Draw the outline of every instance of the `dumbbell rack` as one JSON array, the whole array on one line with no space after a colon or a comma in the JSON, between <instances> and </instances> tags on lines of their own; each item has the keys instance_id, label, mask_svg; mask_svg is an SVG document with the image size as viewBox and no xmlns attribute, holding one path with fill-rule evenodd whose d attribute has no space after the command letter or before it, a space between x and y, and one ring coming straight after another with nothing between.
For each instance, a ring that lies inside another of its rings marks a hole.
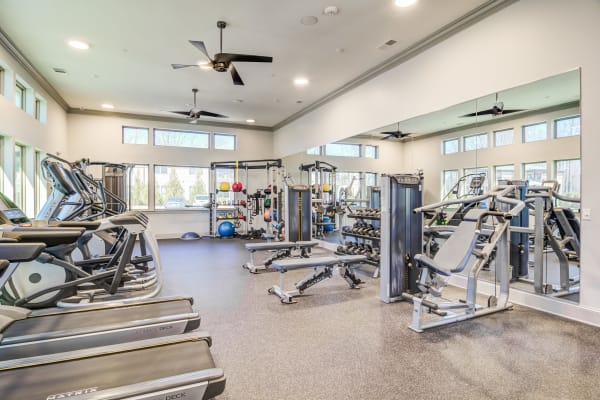
<instances>
[{"instance_id":1,"label":"dumbbell rack","mask_svg":"<svg viewBox=\"0 0 600 400\"><path fill-rule=\"evenodd\" d=\"M380 243L380 237L370 236L354 233L343 231L340 233L344 237L350 237L364 241L370 241L373 247L379 247ZM366 221L366 220L373 221L377 221L378 228L380 228L380 216L374 216L355 214L348 214L347 217L359 220ZM376 268L373 275L374 278L378 278L380 270L380 264L379 262L367 259L364 263L375 266Z\"/></svg>"}]
</instances>

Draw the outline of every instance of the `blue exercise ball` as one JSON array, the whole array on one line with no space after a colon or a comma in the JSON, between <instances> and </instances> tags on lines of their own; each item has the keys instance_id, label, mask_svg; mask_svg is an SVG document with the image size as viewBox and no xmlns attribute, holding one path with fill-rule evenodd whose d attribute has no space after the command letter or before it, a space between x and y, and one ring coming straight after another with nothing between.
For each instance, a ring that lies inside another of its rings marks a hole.
<instances>
[{"instance_id":1,"label":"blue exercise ball","mask_svg":"<svg viewBox=\"0 0 600 400\"><path fill-rule=\"evenodd\" d=\"M324 231L328 232L332 232L334 229L334 225L324 225ZM324 217L323 220L324 223L329 223L331 222L331 218L329 217Z\"/></svg>"},{"instance_id":2,"label":"blue exercise ball","mask_svg":"<svg viewBox=\"0 0 600 400\"><path fill-rule=\"evenodd\" d=\"M232 222L228 221L225 221L220 224L218 228L218 232L221 237L228 237L233 236L235 232L235 228Z\"/></svg>"}]
</instances>

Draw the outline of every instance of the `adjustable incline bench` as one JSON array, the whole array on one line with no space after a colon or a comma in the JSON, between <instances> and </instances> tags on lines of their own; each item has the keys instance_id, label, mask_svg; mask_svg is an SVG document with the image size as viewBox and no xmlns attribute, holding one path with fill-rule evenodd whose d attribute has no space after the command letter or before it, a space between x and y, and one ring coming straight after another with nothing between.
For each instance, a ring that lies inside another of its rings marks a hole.
<instances>
[{"instance_id":1,"label":"adjustable incline bench","mask_svg":"<svg viewBox=\"0 0 600 400\"><path fill-rule=\"evenodd\" d=\"M292 253L295 249L300 251L299 257L308 259L310 250L318 245L318 241L299 241L297 242L276 242L254 243L249 243L245 244L245 248L250 252L250 260L241 267L247 269L252 273L257 273L262 270L272 270L271 265L273 261L288 257L292 257ZM254 253L258 251L272 251L273 255L266 260L263 264L255 265L253 257Z\"/></svg>"},{"instance_id":2,"label":"adjustable incline bench","mask_svg":"<svg viewBox=\"0 0 600 400\"><path fill-rule=\"evenodd\" d=\"M366 256L360 255L345 255L341 256L327 256L321 257L277 260L272 263L274 269L280 272L280 284L272 287L268 289L268 293L277 295L283 304L291 304L296 302L293 299L294 296L303 294L304 291L320 282L333 276L333 270L336 266L340 266L340 276L344 278L352 289L358 289L363 282L355 275L351 267L367 260ZM295 283L295 289L290 291L285 291L284 286L284 276L287 271L304 268L311 268L315 269L299 282Z\"/></svg>"}]
</instances>

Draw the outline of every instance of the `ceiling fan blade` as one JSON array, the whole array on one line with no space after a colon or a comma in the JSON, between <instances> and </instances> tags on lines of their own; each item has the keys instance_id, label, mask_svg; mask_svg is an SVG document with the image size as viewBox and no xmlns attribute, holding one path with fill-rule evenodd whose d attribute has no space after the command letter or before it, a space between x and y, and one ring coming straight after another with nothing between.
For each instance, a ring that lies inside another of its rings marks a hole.
<instances>
[{"instance_id":1,"label":"ceiling fan blade","mask_svg":"<svg viewBox=\"0 0 600 400\"><path fill-rule=\"evenodd\" d=\"M174 69L178 69L190 67L198 67L198 65L196 64L187 65L185 64L171 64L172 68Z\"/></svg>"},{"instance_id":2,"label":"ceiling fan blade","mask_svg":"<svg viewBox=\"0 0 600 400\"><path fill-rule=\"evenodd\" d=\"M410 137L413 134L409 133L400 133L399 138L403 139L402 138Z\"/></svg>"},{"instance_id":3,"label":"ceiling fan blade","mask_svg":"<svg viewBox=\"0 0 600 400\"><path fill-rule=\"evenodd\" d=\"M394 134L390 134L382 138L380 139L382 140L387 140L391 138L395 138L396 136Z\"/></svg>"},{"instance_id":4,"label":"ceiling fan blade","mask_svg":"<svg viewBox=\"0 0 600 400\"><path fill-rule=\"evenodd\" d=\"M198 41L190 40L189 42L200 51L204 54L206 58L212 62L212 60L208 54L207 50L203 41Z\"/></svg>"},{"instance_id":5,"label":"ceiling fan blade","mask_svg":"<svg viewBox=\"0 0 600 400\"><path fill-rule=\"evenodd\" d=\"M169 112L178 114L182 115L189 116L192 114L191 111L187 110L189 111L169 111Z\"/></svg>"},{"instance_id":6,"label":"ceiling fan blade","mask_svg":"<svg viewBox=\"0 0 600 400\"><path fill-rule=\"evenodd\" d=\"M505 109L500 113L503 114L507 114L517 112L525 111L525 109Z\"/></svg>"},{"instance_id":7,"label":"ceiling fan blade","mask_svg":"<svg viewBox=\"0 0 600 400\"><path fill-rule=\"evenodd\" d=\"M494 113L495 113L493 109L487 109L489 110L485 110L477 112L464 115L460 116L463 117L472 117L484 115L494 115Z\"/></svg>"},{"instance_id":8,"label":"ceiling fan blade","mask_svg":"<svg viewBox=\"0 0 600 400\"><path fill-rule=\"evenodd\" d=\"M391 135L395 135L399 132L395 131L387 131L385 132L377 132L380 134Z\"/></svg>"},{"instance_id":9,"label":"ceiling fan blade","mask_svg":"<svg viewBox=\"0 0 600 400\"><path fill-rule=\"evenodd\" d=\"M217 118L228 118L227 116L220 114L210 112L206 111L200 111L196 113L196 115L201 116L205 116Z\"/></svg>"},{"instance_id":10,"label":"ceiling fan blade","mask_svg":"<svg viewBox=\"0 0 600 400\"><path fill-rule=\"evenodd\" d=\"M250 55L241 54L223 53L219 53L215 55L215 62L227 62L225 63L234 62L249 62L270 63L273 61L273 57Z\"/></svg>"},{"instance_id":11,"label":"ceiling fan blade","mask_svg":"<svg viewBox=\"0 0 600 400\"><path fill-rule=\"evenodd\" d=\"M234 65L232 64L233 63L229 64L229 70L231 74L234 84L235 85L244 85L244 83L236 69Z\"/></svg>"}]
</instances>

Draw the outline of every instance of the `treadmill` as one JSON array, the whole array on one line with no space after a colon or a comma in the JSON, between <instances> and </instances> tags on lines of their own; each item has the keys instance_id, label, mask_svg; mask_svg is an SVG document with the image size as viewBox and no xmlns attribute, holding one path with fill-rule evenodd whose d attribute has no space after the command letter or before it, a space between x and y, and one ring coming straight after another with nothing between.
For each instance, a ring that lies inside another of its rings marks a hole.
<instances>
[{"instance_id":1,"label":"treadmill","mask_svg":"<svg viewBox=\"0 0 600 400\"><path fill-rule=\"evenodd\" d=\"M184 333L198 328L200 324L200 315L192 310L193 299L181 297L171 297L127 302L117 302L93 305L76 309L52 309L33 312L24 308L8 306L0 306L0 361L46 354L51 354L97 346L101 346ZM36 258L45 246L38 243L0 243L0 255L14 261L23 261ZM0 273L8 266L9 260L0 260Z\"/></svg>"},{"instance_id":2,"label":"treadmill","mask_svg":"<svg viewBox=\"0 0 600 400\"><path fill-rule=\"evenodd\" d=\"M65 399L88 400L119 400L210 399L224 392L226 382L223 370L216 367L210 351L211 339L205 332L194 332L181 335L171 336L81 350L0 362L0 391L3 399L49 400Z\"/></svg>"}]
</instances>

